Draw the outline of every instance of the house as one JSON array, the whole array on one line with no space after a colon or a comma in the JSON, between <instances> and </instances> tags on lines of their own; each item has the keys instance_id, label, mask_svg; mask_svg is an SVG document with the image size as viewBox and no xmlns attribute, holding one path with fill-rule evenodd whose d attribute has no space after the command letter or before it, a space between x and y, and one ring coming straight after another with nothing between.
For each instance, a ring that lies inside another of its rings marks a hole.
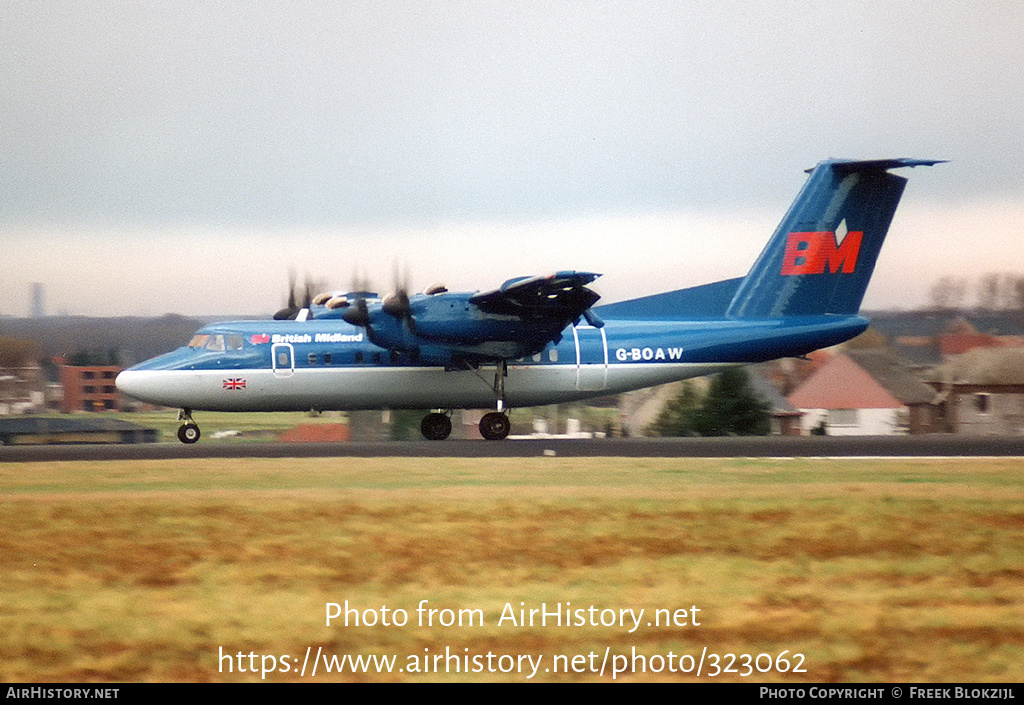
<instances>
[{"instance_id":1,"label":"house","mask_svg":"<svg viewBox=\"0 0 1024 705\"><path fill-rule=\"evenodd\" d=\"M801 420L804 413L791 404L759 367L755 367L750 370L749 379L756 397L761 401L768 404L771 417L771 435L801 435Z\"/></svg>"},{"instance_id":2,"label":"house","mask_svg":"<svg viewBox=\"0 0 1024 705\"><path fill-rule=\"evenodd\" d=\"M11 414L21 414L41 411L45 408L47 387L47 382L44 370L36 363L27 363L16 367L0 367L0 416Z\"/></svg>"},{"instance_id":3,"label":"house","mask_svg":"<svg viewBox=\"0 0 1024 705\"><path fill-rule=\"evenodd\" d=\"M804 413L802 427L805 434L822 427L829 435L880 435L935 432L938 409L934 403L937 395L934 389L912 373L909 367L886 351L878 349L859 349L839 351L787 397L789 402Z\"/></svg>"},{"instance_id":4,"label":"house","mask_svg":"<svg viewBox=\"0 0 1024 705\"><path fill-rule=\"evenodd\" d=\"M934 369L927 380L935 390L944 413L944 431L974 435L1004 434L1013 435L1024 435L1024 347L1000 347L995 348L977 348L963 354L951 357L946 363Z\"/></svg>"},{"instance_id":5,"label":"house","mask_svg":"<svg viewBox=\"0 0 1024 705\"><path fill-rule=\"evenodd\" d=\"M41 350L39 346L31 341L0 336L0 415L23 414L44 410L47 399L48 382L45 372L40 364Z\"/></svg>"}]
</instances>

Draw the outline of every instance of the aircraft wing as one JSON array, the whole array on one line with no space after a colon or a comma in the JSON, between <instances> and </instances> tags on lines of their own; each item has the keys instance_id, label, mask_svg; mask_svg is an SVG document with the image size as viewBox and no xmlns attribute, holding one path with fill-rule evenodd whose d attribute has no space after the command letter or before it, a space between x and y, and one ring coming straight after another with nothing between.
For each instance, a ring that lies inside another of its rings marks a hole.
<instances>
[{"instance_id":1,"label":"aircraft wing","mask_svg":"<svg viewBox=\"0 0 1024 705\"><path fill-rule=\"evenodd\" d=\"M575 320L584 315L601 296L585 286L601 275L592 272L561 271L546 276L520 277L508 280L497 289L472 295L469 301L485 313L501 315L514 315L526 318L560 319L567 322Z\"/></svg>"}]
</instances>

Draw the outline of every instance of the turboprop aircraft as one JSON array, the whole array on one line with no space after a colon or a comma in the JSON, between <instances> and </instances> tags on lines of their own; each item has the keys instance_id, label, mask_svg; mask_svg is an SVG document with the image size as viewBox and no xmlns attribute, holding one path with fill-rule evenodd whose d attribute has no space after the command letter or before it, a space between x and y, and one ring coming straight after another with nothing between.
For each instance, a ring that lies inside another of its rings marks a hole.
<instances>
[{"instance_id":1,"label":"turboprop aircraft","mask_svg":"<svg viewBox=\"0 0 1024 705\"><path fill-rule=\"evenodd\" d=\"M865 330L869 321L857 313L906 181L889 169L937 164L939 160L899 159L860 161L828 159L817 165L747 276L600 306L598 294L588 287L599 274L564 270L545 276L513 278L489 292L455 293L439 285L412 296L402 288L383 298L369 291L323 293L299 306L293 301L272 320L216 323L199 330L188 345L120 372L115 384L125 394L153 404L179 408L179 440L193 444L201 435L192 415L195 410L245 411L401 409L433 409L420 424L424 437L441 441L451 433L450 413L455 409L492 409L480 420L480 433L488 440L505 439L509 431L508 408L553 404L618 393L712 373L734 366L800 355L848 340Z\"/></svg>"}]
</instances>

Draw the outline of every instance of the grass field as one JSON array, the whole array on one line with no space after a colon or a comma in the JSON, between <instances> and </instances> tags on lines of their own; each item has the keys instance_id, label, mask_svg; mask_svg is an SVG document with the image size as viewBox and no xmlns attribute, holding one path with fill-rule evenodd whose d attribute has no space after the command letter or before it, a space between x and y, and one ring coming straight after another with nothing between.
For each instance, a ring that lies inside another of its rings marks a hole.
<instances>
[{"instance_id":1,"label":"grass field","mask_svg":"<svg viewBox=\"0 0 1024 705\"><path fill-rule=\"evenodd\" d=\"M259 681L314 680L612 680L648 680L869 681L1023 681L1024 677L1024 473L1018 460L378 459L331 458L3 464L0 468L0 681ZM338 672L310 672L317 651L329 656L395 657L390 673L380 659ZM562 624L518 623L542 605L562 616ZM357 613L325 623L328 604L347 602Z\"/></svg>"}]
</instances>

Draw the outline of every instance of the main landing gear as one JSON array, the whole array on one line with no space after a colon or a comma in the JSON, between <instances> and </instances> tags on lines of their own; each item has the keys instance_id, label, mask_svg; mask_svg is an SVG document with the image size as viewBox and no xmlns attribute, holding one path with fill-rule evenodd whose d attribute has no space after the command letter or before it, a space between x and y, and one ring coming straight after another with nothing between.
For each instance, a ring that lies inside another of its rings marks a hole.
<instances>
[{"instance_id":1,"label":"main landing gear","mask_svg":"<svg viewBox=\"0 0 1024 705\"><path fill-rule=\"evenodd\" d=\"M183 443L188 444L192 444L196 442L200 439L201 433L197 424L192 420L191 409L186 408L179 410L178 417L178 421L185 421L179 428L177 432L178 439Z\"/></svg>"},{"instance_id":2,"label":"main landing gear","mask_svg":"<svg viewBox=\"0 0 1024 705\"><path fill-rule=\"evenodd\" d=\"M479 423L479 429L483 438L487 440L504 440L510 433L510 422L505 409L505 396L504 381L507 374L507 364L503 359L497 363L493 388L496 399L497 410L484 414ZM421 422L421 433L427 440L445 440L452 432L451 411L443 412L437 411L426 415Z\"/></svg>"},{"instance_id":3,"label":"main landing gear","mask_svg":"<svg viewBox=\"0 0 1024 705\"><path fill-rule=\"evenodd\" d=\"M506 413L499 411L495 411L484 414L479 424L479 431L485 440L503 440L508 436L510 429L510 422ZM423 436L428 440L444 440L449 436L452 430L452 425L449 412L433 412L426 415L421 422L420 429Z\"/></svg>"},{"instance_id":4,"label":"main landing gear","mask_svg":"<svg viewBox=\"0 0 1024 705\"><path fill-rule=\"evenodd\" d=\"M496 404L497 410L484 415L479 424L479 430L485 440L503 440L509 435L510 427L510 422L505 411L505 377L507 377L507 362L503 359L498 361L496 366L493 390L496 397Z\"/></svg>"},{"instance_id":5,"label":"main landing gear","mask_svg":"<svg viewBox=\"0 0 1024 705\"><path fill-rule=\"evenodd\" d=\"M444 440L450 435L452 428L452 424L450 418L450 412L446 413L440 412L432 412L423 418L420 429L423 436L428 440Z\"/></svg>"},{"instance_id":6,"label":"main landing gear","mask_svg":"<svg viewBox=\"0 0 1024 705\"><path fill-rule=\"evenodd\" d=\"M503 440L508 436L510 429L510 422L508 416L504 413L500 411L494 411L486 414L482 417L479 426L480 432L484 439L489 440Z\"/></svg>"}]
</instances>

